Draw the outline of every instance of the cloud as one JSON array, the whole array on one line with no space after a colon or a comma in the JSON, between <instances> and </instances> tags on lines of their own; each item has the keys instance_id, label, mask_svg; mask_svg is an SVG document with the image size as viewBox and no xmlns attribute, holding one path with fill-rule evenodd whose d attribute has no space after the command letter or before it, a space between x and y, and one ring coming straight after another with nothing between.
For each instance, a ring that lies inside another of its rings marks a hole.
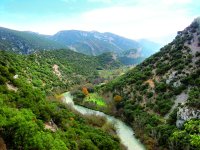
<instances>
[{"instance_id":1,"label":"cloud","mask_svg":"<svg viewBox=\"0 0 200 150\"><path fill-rule=\"evenodd\" d=\"M182 30L191 23L194 18L188 15L188 8L180 7L178 4L182 5L190 2L190 0L170 0L167 2L164 0L159 1L157 0L152 0L154 3L149 3L145 0L141 0L140 2L134 5L119 5L106 8L96 9L91 11L85 12L77 16L72 18L66 17L66 19L61 18L60 20L54 21L54 23L46 28L45 25L42 31L43 33L51 31L51 33L55 32L61 29L74 29L91 31L92 30L96 30L102 32L111 32L133 39L146 38L163 42L167 42L162 40L162 39L166 40L166 37L170 36L175 35L177 31ZM41 25L37 28L33 28L41 31ZM91 0L94 1L99 1L97 0ZM176 3L176 6L173 5Z\"/></svg>"},{"instance_id":2,"label":"cloud","mask_svg":"<svg viewBox=\"0 0 200 150\"><path fill-rule=\"evenodd\" d=\"M92 29L98 30L103 32L108 31L120 34L126 36L130 38L151 38L151 39L169 35L177 32L175 31L181 30L189 24L193 18L187 15L187 9L171 9L163 6L161 2L153 5L149 4L145 6L138 5L136 6L127 6L107 8L99 9L91 11L85 13L81 16L82 24L85 30Z\"/></svg>"},{"instance_id":3,"label":"cloud","mask_svg":"<svg viewBox=\"0 0 200 150\"><path fill-rule=\"evenodd\" d=\"M131 0L122 1L116 0L85 0L89 3L104 3L105 7L87 9L87 11L79 12L78 9L76 14L70 15L67 12L70 7L66 8L66 12L59 12L59 16L55 11L55 15L45 16L44 14L44 19L41 15L37 21L33 22L25 21L20 27L20 24L14 24L10 23L11 27L15 29L28 30L39 32L45 34L53 34L60 30L67 30L71 29L84 30L89 31L94 30L102 32L111 32L133 39L146 38L157 41L162 42L167 42L166 37L171 37L175 35L177 31L182 30L191 23L195 16L195 14L192 14L194 7L192 6L196 5L195 0L151 0L151 2L148 0L137 0L139 1ZM69 3L77 0L61 0Z\"/></svg>"}]
</instances>

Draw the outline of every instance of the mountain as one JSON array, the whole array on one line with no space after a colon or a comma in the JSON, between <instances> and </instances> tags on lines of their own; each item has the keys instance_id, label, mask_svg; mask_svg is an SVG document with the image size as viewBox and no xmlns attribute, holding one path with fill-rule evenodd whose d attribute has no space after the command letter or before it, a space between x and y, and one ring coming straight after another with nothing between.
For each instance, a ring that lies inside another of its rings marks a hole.
<instances>
[{"instance_id":1,"label":"mountain","mask_svg":"<svg viewBox=\"0 0 200 150\"><path fill-rule=\"evenodd\" d=\"M133 65L141 63L145 58L146 57L142 57L141 51L140 51L136 49L129 49L131 50L127 50L117 55L117 57L122 64L127 65Z\"/></svg>"},{"instance_id":2,"label":"mountain","mask_svg":"<svg viewBox=\"0 0 200 150\"><path fill-rule=\"evenodd\" d=\"M130 65L137 64L141 62L147 57L155 53L161 46L158 44L145 39L137 41L131 40L115 34L107 32L103 33L102 33L95 31L90 32L86 31L72 30L64 30L66 31L61 31L52 36L49 36L48 38L69 47L71 49L75 51L89 55L99 55L103 53L111 52L115 54L118 59L123 63L121 64Z\"/></svg>"},{"instance_id":3,"label":"mountain","mask_svg":"<svg viewBox=\"0 0 200 150\"><path fill-rule=\"evenodd\" d=\"M64 30L66 31L61 31L57 33L51 37L49 38L60 43L64 44L75 51L90 55L97 55L101 54L105 52L112 52L119 53L125 50L127 50L133 48L137 48L141 47L138 45L140 44L135 41L121 37L117 35L110 33L102 33L94 31L90 32L85 31L73 30Z\"/></svg>"},{"instance_id":4,"label":"mountain","mask_svg":"<svg viewBox=\"0 0 200 150\"><path fill-rule=\"evenodd\" d=\"M21 31L13 30L1 27L0 28L0 49L12 51L19 53L25 54L29 54L39 50L54 49L66 48L67 47L63 45L52 40L45 38L45 36L33 32L25 31Z\"/></svg>"},{"instance_id":5,"label":"mountain","mask_svg":"<svg viewBox=\"0 0 200 150\"><path fill-rule=\"evenodd\" d=\"M125 74L107 84L103 85L100 89L100 92L108 99L112 99L115 103L116 110L115 115L126 121L135 131L136 136L140 138L142 142L146 144L147 149L174 149L178 150L191 149L199 149L200 145L199 141L200 137L199 125L200 125L200 52L200 18L196 18L192 23L192 24L182 31L179 31L176 37L172 42L160 49L160 51L148 58L136 67Z\"/></svg>"},{"instance_id":6,"label":"mountain","mask_svg":"<svg viewBox=\"0 0 200 150\"><path fill-rule=\"evenodd\" d=\"M117 57L120 61L122 64L127 65L135 65L140 63L146 58L157 52L161 47L161 45L159 44L146 39L142 39L140 40L136 41L140 43L141 47L140 49L132 49L126 50L117 55Z\"/></svg>"},{"instance_id":7,"label":"mountain","mask_svg":"<svg viewBox=\"0 0 200 150\"><path fill-rule=\"evenodd\" d=\"M142 52L141 50L141 55L146 58L147 57L148 57L157 52L158 52L161 47L162 47L161 44L156 43L147 39L141 39L137 41L142 45L142 46L144 50Z\"/></svg>"},{"instance_id":8,"label":"mountain","mask_svg":"<svg viewBox=\"0 0 200 150\"><path fill-rule=\"evenodd\" d=\"M102 33L94 31L90 32L86 31L72 30L61 31L53 35L44 35L36 33L29 31L21 31L13 30L1 27L0 28L0 49L11 51L22 54L29 54L33 53L37 51L46 50L52 50L57 49L68 48L74 51L85 54L94 56L99 55L110 52L115 53L118 59L124 64L130 65L139 63L145 58L149 56L155 52L159 46L155 43L151 42L147 40L142 40L138 42L133 40L129 39L110 33L106 32L107 33ZM132 55L132 49L136 50L134 58ZM127 54L131 52L131 55Z\"/></svg>"},{"instance_id":9,"label":"mountain","mask_svg":"<svg viewBox=\"0 0 200 150\"><path fill-rule=\"evenodd\" d=\"M119 55L123 53L132 49L137 49L141 56L147 57L149 56L159 49L159 44L146 40L135 41L109 32L102 33L95 31L90 31L92 32L87 31L71 30L64 30L66 31L61 31L52 36L49 36L49 38L66 46L75 51L90 55L98 55L107 52L113 52Z\"/></svg>"}]
</instances>

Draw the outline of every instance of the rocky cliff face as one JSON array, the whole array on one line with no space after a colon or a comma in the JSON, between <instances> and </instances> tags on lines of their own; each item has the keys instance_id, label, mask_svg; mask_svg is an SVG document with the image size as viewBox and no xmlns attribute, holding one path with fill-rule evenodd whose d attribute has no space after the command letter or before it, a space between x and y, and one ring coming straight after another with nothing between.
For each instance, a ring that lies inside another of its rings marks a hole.
<instances>
[{"instance_id":1,"label":"rocky cliff face","mask_svg":"<svg viewBox=\"0 0 200 150\"><path fill-rule=\"evenodd\" d=\"M179 107L177 114L176 126L179 128L181 128L183 126L184 122L189 120L192 119L200 119L200 110L193 108L191 108L186 106L182 106L184 107Z\"/></svg>"}]
</instances>

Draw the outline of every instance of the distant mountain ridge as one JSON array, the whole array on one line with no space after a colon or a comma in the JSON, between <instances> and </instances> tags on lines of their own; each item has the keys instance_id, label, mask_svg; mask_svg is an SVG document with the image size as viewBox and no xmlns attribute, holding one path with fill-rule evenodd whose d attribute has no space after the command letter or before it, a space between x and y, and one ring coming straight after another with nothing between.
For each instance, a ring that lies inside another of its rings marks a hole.
<instances>
[{"instance_id":1,"label":"distant mountain ridge","mask_svg":"<svg viewBox=\"0 0 200 150\"><path fill-rule=\"evenodd\" d=\"M28 31L21 31L13 30L1 27L0 28L0 49L17 52L18 53L25 54L29 54L40 50L55 49L66 48L65 46L59 43L44 37L44 35L40 35L40 34Z\"/></svg>"},{"instance_id":2,"label":"distant mountain ridge","mask_svg":"<svg viewBox=\"0 0 200 150\"><path fill-rule=\"evenodd\" d=\"M138 42L124 38L114 34L110 33L101 33L96 31L86 32L88 31L68 30L64 30L66 31L61 31L50 37L49 38L60 43L64 44L70 48L78 52L84 53L90 55L97 55L101 54L105 52L113 52L118 53L122 52L126 49L136 48L139 49L140 47Z\"/></svg>"},{"instance_id":3,"label":"distant mountain ridge","mask_svg":"<svg viewBox=\"0 0 200 150\"><path fill-rule=\"evenodd\" d=\"M141 53L143 57L147 57L157 52L158 52L158 50L162 47L161 44L156 43L152 41L145 39L141 39L137 41L144 47L142 48L146 50L142 51L141 52Z\"/></svg>"},{"instance_id":4,"label":"distant mountain ridge","mask_svg":"<svg viewBox=\"0 0 200 150\"><path fill-rule=\"evenodd\" d=\"M137 52L143 51L144 56L148 56L152 54L157 50L159 50L160 46L159 44L146 40L138 41L133 40L108 32L102 33L95 31L89 31L69 30L65 30L59 32L52 36L49 36L49 39L51 39L64 45L67 46L75 51L90 55L97 55L101 54L105 52L113 52L117 54L120 54L128 50L132 49L136 49L139 51ZM152 46L148 48L148 44Z\"/></svg>"},{"instance_id":5,"label":"distant mountain ridge","mask_svg":"<svg viewBox=\"0 0 200 150\"><path fill-rule=\"evenodd\" d=\"M124 64L136 64L142 61L144 58L149 56L159 49L160 45L156 43L147 40L137 41L133 40L108 32L102 33L95 31L90 31L68 30L60 31L53 35L44 35L29 31L19 31L0 27L0 49L11 51L22 54L30 54L42 50L66 49L70 49L77 52L89 55L95 56L100 55L104 53L111 52L116 54L117 58L122 59ZM131 50L131 55L129 54Z\"/></svg>"}]
</instances>

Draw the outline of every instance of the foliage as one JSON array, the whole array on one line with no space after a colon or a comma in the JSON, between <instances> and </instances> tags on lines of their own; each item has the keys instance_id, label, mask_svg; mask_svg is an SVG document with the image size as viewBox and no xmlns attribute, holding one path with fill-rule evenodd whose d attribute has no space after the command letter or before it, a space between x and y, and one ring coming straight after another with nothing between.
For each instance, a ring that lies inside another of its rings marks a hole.
<instances>
[{"instance_id":1,"label":"foliage","mask_svg":"<svg viewBox=\"0 0 200 150\"><path fill-rule=\"evenodd\" d=\"M15 71L15 74L19 75L19 78L23 78L24 80L28 80L33 86L42 90L49 94L55 92L60 93L65 90L74 85L79 84L83 84L87 82L91 82L92 84L95 80L99 78L98 71L95 69L99 67L104 68L110 68L114 67L115 62L113 60L113 66L108 65L100 62L100 58L85 55L81 54L68 50L43 51L29 55L20 55L13 53L9 53L5 51L0 51L0 62L3 63L13 69L15 69L10 71ZM58 65L58 70L61 75L60 77L54 73L56 71L53 69L54 65ZM0 82L5 83L4 78L0 77ZM3 69L2 72L6 72Z\"/></svg>"},{"instance_id":2,"label":"foliage","mask_svg":"<svg viewBox=\"0 0 200 150\"><path fill-rule=\"evenodd\" d=\"M200 120L192 120L188 121L188 122L184 124L184 129L175 131L170 138L170 139L173 143L174 145L172 146L177 147L180 149L185 149L185 147L188 147L192 149L196 149L197 147L197 150L200 146Z\"/></svg>"},{"instance_id":3,"label":"foliage","mask_svg":"<svg viewBox=\"0 0 200 150\"><path fill-rule=\"evenodd\" d=\"M114 101L118 103L121 102L122 98L120 95L115 95L114 97Z\"/></svg>"},{"instance_id":4,"label":"foliage","mask_svg":"<svg viewBox=\"0 0 200 150\"><path fill-rule=\"evenodd\" d=\"M89 93L86 87L84 87L83 86L82 91L85 96L88 96Z\"/></svg>"},{"instance_id":5,"label":"foliage","mask_svg":"<svg viewBox=\"0 0 200 150\"><path fill-rule=\"evenodd\" d=\"M194 53L198 47L195 43L198 42L200 27L199 22L194 21L191 25L184 30L180 32L172 42L161 48L159 52L150 57L125 74L117 78L102 86L99 90L103 93L113 93L113 95L118 94L123 97L123 101L116 105L117 115L126 120L126 122L132 126L137 136L146 144L148 149L178 149L177 147L189 149L189 148L194 149L199 145L193 145L189 142L193 136L194 143L198 143L198 137L189 135L192 129L187 131L183 130L180 131L175 127L177 109L172 106L178 102L176 102L177 96L184 92L189 91L189 96L185 104L191 108L197 110L200 108L199 102L200 86L200 80L199 76L200 72L199 67L199 53ZM173 144L175 145L171 145L171 135L177 133L177 140L174 139ZM171 109L174 110L171 115L169 113ZM196 122L190 122L192 126ZM196 45L195 50L192 45ZM174 131L178 130L178 132Z\"/></svg>"},{"instance_id":6,"label":"foliage","mask_svg":"<svg viewBox=\"0 0 200 150\"><path fill-rule=\"evenodd\" d=\"M199 102L200 98L200 87L194 87L196 88L192 88L189 93L189 95L188 102L187 102L189 106L194 107L198 108L196 109L200 108L200 100Z\"/></svg>"},{"instance_id":7,"label":"foliage","mask_svg":"<svg viewBox=\"0 0 200 150\"><path fill-rule=\"evenodd\" d=\"M98 106L105 106L106 105L105 101L101 96L96 93L91 93L86 97L84 98L84 102L93 102L94 103Z\"/></svg>"},{"instance_id":8,"label":"foliage","mask_svg":"<svg viewBox=\"0 0 200 150\"><path fill-rule=\"evenodd\" d=\"M107 146L110 149L116 150L120 149L119 140L115 137L107 133L102 129L98 128L91 123L89 119L79 115L73 112L67 107L63 104L57 101L51 100L46 99L45 92L38 87L34 87L23 78L20 77L16 79L13 78L15 71L8 66L13 61L7 61L12 58L3 55L4 58L6 58L4 62L0 61L0 68L1 70L0 77L4 79L0 86L0 135L4 140L9 149L22 149L27 150L36 149L47 150L45 149L53 150L57 149L61 150L68 149L72 150L83 149L106 149ZM50 121L55 125L55 131L50 130L46 128L46 124ZM8 89L6 83L16 86L18 89L17 91L13 91ZM21 69L19 65L18 68L15 65L22 63L20 62L14 62L13 68L17 68L16 70L17 71ZM15 57L24 57L16 55ZM7 56L15 56L11 54Z\"/></svg>"}]
</instances>

